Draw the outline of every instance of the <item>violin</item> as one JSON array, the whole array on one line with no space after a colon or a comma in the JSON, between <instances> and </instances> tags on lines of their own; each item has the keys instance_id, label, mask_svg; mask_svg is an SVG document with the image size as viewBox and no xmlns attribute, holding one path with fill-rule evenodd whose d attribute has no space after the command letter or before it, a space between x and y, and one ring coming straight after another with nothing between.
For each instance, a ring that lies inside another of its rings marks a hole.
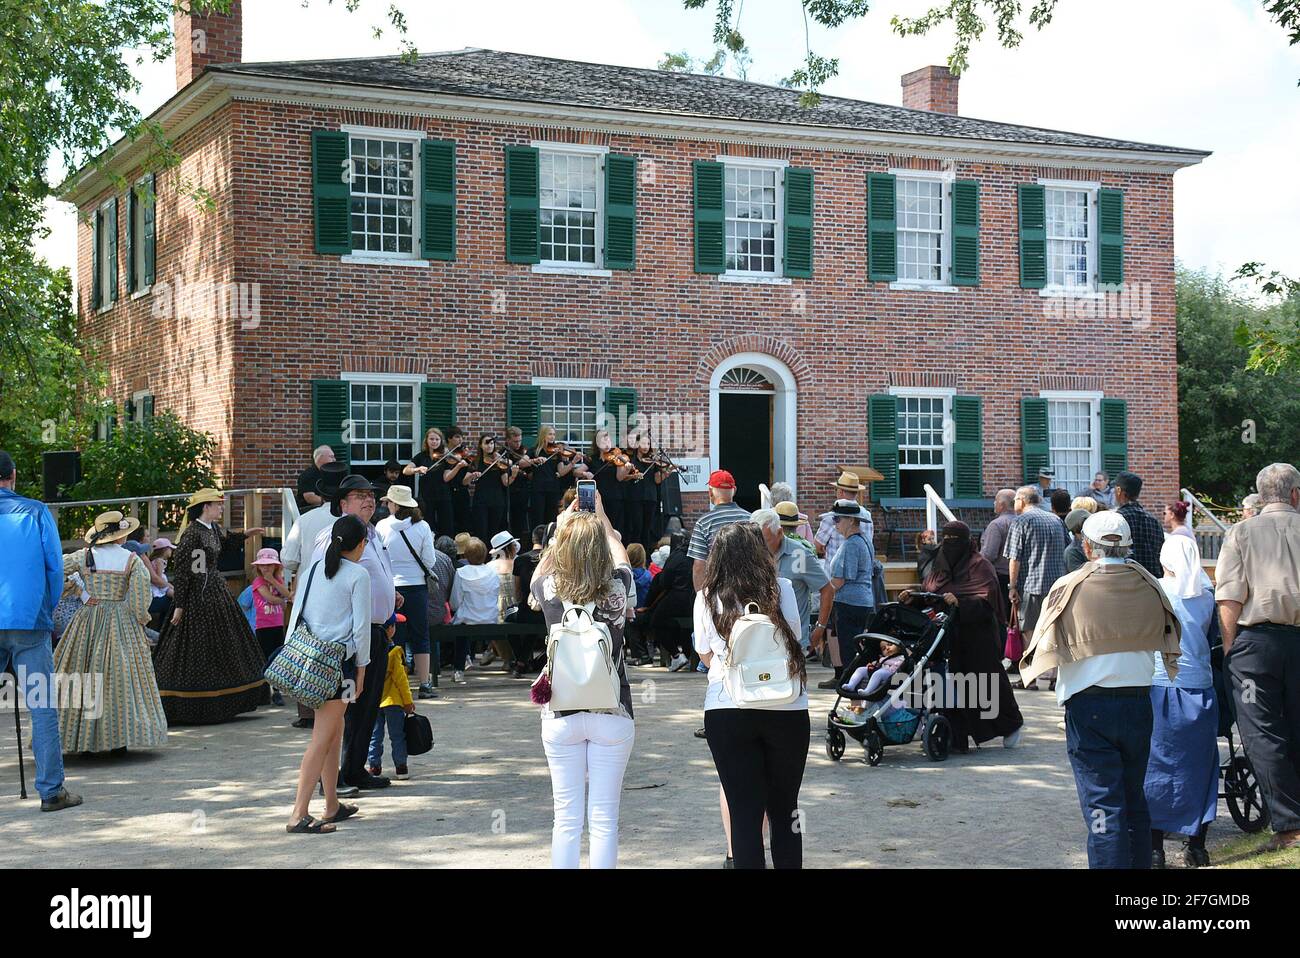
<instances>
[{"instance_id":1,"label":"violin","mask_svg":"<svg viewBox=\"0 0 1300 958\"><path fill-rule=\"evenodd\" d=\"M455 446L432 465L435 467L445 462L450 467L457 467L469 461L469 457L462 452L457 453L465 448L467 441L462 441Z\"/></svg>"},{"instance_id":2,"label":"violin","mask_svg":"<svg viewBox=\"0 0 1300 958\"><path fill-rule=\"evenodd\" d=\"M550 441L544 445L540 451L543 452L548 459L558 457L561 461L568 462L576 460L581 461L582 454L575 450L566 449L566 444L559 441Z\"/></svg>"},{"instance_id":3,"label":"violin","mask_svg":"<svg viewBox=\"0 0 1300 958\"><path fill-rule=\"evenodd\" d=\"M632 470L625 481L633 481L643 478L644 474L634 467L630 458L618 447L613 447L601 454L602 461L617 468L629 466Z\"/></svg>"}]
</instances>

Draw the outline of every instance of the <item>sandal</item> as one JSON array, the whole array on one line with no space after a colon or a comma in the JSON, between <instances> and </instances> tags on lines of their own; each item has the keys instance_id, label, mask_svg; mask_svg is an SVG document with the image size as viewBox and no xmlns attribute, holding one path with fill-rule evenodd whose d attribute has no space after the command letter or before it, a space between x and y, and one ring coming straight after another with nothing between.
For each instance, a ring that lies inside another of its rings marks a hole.
<instances>
[{"instance_id":1,"label":"sandal","mask_svg":"<svg viewBox=\"0 0 1300 958\"><path fill-rule=\"evenodd\" d=\"M318 821L310 816L305 816L295 824L286 826L286 832L293 834L300 834L307 833L316 834L331 833L336 830L333 825L323 821Z\"/></svg>"},{"instance_id":2,"label":"sandal","mask_svg":"<svg viewBox=\"0 0 1300 958\"><path fill-rule=\"evenodd\" d=\"M328 824L344 821L356 814L359 810L359 806L352 804L340 803L338 811L334 815L325 817L321 821Z\"/></svg>"}]
</instances>

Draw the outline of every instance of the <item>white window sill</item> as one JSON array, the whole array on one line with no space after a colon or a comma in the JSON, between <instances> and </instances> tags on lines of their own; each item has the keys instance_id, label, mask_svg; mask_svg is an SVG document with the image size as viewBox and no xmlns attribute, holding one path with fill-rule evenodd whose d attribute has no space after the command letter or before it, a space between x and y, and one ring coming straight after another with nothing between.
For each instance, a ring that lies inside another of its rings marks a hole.
<instances>
[{"instance_id":1,"label":"white window sill","mask_svg":"<svg viewBox=\"0 0 1300 958\"><path fill-rule=\"evenodd\" d=\"M96 315L102 315L110 311L116 303L116 299L114 301L100 307L95 311Z\"/></svg>"},{"instance_id":2,"label":"white window sill","mask_svg":"<svg viewBox=\"0 0 1300 958\"><path fill-rule=\"evenodd\" d=\"M728 273L718 274L718 282L733 283L767 285L792 285L793 281L790 277L774 276L764 276Z\"/></svg>"},{"instance_id":3,"label":"white window sill","mask_svg":"<svg viewBox=\"0 0 1300 958\"><path fill-rule=\"evenodd\" d=\"M1046 297L1083 299L1104 299L1106 294L1098 290L1060 287L1046 287L1039 290L1039 296Z\"/></svg>"},{"instance_id":4,"label":"white window sill","mask_svg":"<svg viewBox=\"0 0 1300 958\"><path fill-rule=\"evenodd\" d=\"M581 267L541 264L532 264L531 271L538 274L604 277L612 277L612 270L589 267Z\"/></svg>"},{"instance_id":5,"label":"white window sill","mask_svg":"<svg viewBox=\"0 0 1300 958\"><path fill-rule=\"evenodd\" d=\"M889 283L889 290L934 292L945 293L954 293L959 291L960 287L935 283L923 283L903 281Z\"/></svg>"},{"instance_id":6,"label":"white window sill","mask_svg":"<svg viewBox=\"0 0 1300 958\"><path fill-rule=\"evenodd\" d=\"M422 259L398 257L379 257L351 254L339 257L341 262L368 265L426 267L430 266L430 261Z\"/></svg>"},{"instance_id":7,"label":"white window sill","mask_svg":"<svg viewBox=\"0 0 1300 958\"><path fill-rule=\"evenodd\" d=\"M152 286L148 286L131 294L131 299L136 300L149 295L152 290Z\"/></svg>"}]
</instances>

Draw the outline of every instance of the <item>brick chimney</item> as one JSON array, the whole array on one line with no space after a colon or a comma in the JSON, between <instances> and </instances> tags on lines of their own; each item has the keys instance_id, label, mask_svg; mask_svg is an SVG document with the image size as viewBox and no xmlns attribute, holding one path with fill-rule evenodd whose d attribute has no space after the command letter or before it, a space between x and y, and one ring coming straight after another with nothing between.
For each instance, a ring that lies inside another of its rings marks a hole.
<instances>
[{"instance_id":1,"label":"brick chimney","mask_svg":"<svg viewBox=\"0 0 1300 958\"><path fill-rule=\"evenodd\" d=\"M242 19L241 0L232 0L229 14L212 13L200 15L177 11L174 18L175 54L177 89L181 89L199 77L208 65L240 62L242 58Z\"/></svg>"},{"instance_id":2,"label":"brick chimney","mask_svg":"<svg viewBox=\"0 0 1300 958\"><path fill-rule=\"evenodd\" d=\"M953 75L947 66L927 66L903 76L901 80L903 107L955 115L958 111L958 92L959 78Z\"/></svg>"}]
</instances>

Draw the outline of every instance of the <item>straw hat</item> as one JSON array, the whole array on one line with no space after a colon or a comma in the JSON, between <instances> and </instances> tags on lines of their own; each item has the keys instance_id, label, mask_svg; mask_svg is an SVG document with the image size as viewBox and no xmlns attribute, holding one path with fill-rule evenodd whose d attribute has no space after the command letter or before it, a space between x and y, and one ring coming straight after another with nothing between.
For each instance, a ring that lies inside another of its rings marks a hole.
<instances>
[{"instance_id":1,"label":"straw hat","mask_svg":"<svg viewBox=\"0 0 1300 958\"><path fill-rule=\"evenodd\" d=\"M855 472L842 471L839 477L834 484L835 487L855 492L865 491L867 487L861 484L859 476Z\"/></svg>"},{"instance_id":2,"label":"straw hat","mask_svg":"<svg viewBox=\"0 0 1300 958\"><path fill-rule=\"evenodd\" d=\"M190 498L187 505L190 507L210 502L220 502L224 500L223 494L218 490L214 488L203 488L194 493Z\"/></svg>"},{"instance_id":3,"label":"straw hat","mask_svg":"<svg viewBox=\"0 0 1300 958\"><path fill-rule=\"evenodd\" d=\"M114 510L102 513L95 520L94 524L88 529L83 538L90 545L104 545L125 539L140 526L139 519L124 517L122 512Z\"/></svg>"},{"instance_id":4,"label":"straw hat","mask_svg":"<svg viewBox=\"0 0 1300 958\"><path fill-rule=\"evenodd\" d=\"M787 501L776 503L774 510L780 518L780 525L785 528L795 528L799 526L801 521L797 504Z\"/></svg>"},{"instance_id":5,"label":"straw hat","mask_svg":"<svg viewBox=\"0 0 1300 958\"><path fill-rule=\"evenodd\" d=\"M405 485L394 483L380 499L389 502L396 506L408 508L417 508L418 504L413 496L410 488Z\"/></svg>"}]
</instances>

